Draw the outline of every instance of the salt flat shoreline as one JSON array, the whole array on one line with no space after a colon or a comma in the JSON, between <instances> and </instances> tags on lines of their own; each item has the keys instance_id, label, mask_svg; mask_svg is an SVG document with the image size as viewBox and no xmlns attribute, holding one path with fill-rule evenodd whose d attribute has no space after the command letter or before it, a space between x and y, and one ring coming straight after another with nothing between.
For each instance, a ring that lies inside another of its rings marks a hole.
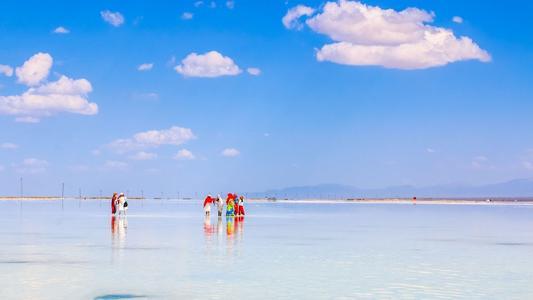
<instances>
[{"instance_id":1,"label":"salt flat shoreline","mask_svg":"<svg viewBox=\"0 0 533 300\"><path fill-rule=\"evenodd\" d=\"M246 200L252 203L265 203L318 204L398 204L421 205L478 205L491 206L502 205L525 206L533 205L533 198L527 197L517 198L421 198L414 201L408 198L369 198L347 199L320 199L316 198L296 199L249 198ZM110 199L109 197L65 197L65 198L54 196L38 196L18 197L2 196L0 201L21 201L25 202L44 201L106 201ZM200 201L202 199L195 199L187 198L183 199L171 198L153 198L129 197L128 200L133 201L171 201L194 202Z\"/></svg>"}]
</instances>

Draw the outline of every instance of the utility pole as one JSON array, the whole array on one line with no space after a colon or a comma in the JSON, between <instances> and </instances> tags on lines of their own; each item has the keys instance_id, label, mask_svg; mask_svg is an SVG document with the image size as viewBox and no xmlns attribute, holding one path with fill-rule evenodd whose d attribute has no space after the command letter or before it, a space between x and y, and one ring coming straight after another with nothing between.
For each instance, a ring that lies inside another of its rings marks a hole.
<instances>
[{"instance_id":1,"label":"utility pole","mask_svg":"<svg viewBox=\"0 0 533 300\"><path fill-rule=\"evenodd\" d=\"M23 191L23 179L24 178L20 177L20 197L22 201L22 199L24 194Z\"/></svg>"},{"instance_id":2,"label":"utility pole","mask_svg":"<svg viewBox=\"0 0 533 300\"><path fill-rule=\"evenodd\" d=\"M65 186L63 181L62 185L61 200L61 204L63 210L64 208L64 186Z\"/></svg>"}]
</instances>

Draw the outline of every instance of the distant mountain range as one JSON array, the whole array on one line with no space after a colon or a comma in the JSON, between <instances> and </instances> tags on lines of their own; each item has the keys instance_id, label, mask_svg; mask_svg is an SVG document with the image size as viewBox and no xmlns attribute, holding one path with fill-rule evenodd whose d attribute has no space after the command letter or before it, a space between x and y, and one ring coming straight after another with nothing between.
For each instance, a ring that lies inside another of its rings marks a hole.
<instances>
[{"instance_id":1,"label":"distant mountain range","mask_svg":"<svg viewBox=\"0 0 533 300\"><path fill-rule=\"evenodd\" d=\"M252 193L248 196L255 197L300 198L315 198L334 199L357 198L386 198L390 197L407 198L414 197L441 198L448 197L452 198L469 197L533 197L533 179L518 179L500 183L481 185L440 185L424 187L418 187L407 185L372 189L358 188L350 185L330 184L325 184L309 186L299 186L267 191L259 193Z\"/></svg>"}]
</instances>

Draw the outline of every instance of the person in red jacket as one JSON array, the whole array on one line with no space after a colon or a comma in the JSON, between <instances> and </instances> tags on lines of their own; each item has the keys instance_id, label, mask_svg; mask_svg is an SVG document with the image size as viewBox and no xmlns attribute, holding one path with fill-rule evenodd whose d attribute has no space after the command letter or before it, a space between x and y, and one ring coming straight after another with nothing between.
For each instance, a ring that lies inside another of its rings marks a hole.
<instances>
[{"instance_id":1,"label":"person in red jacket","mask_svg":"<svg viewBox=\"0 0 533 300\"><path fill-rule=\"evenodd\" d=\"M211 195L209 195L205 198L203 206L205 215L208 216L210 215L211 205L213 203L213 199L212 199Z\"/></svg>"}]
</instances>

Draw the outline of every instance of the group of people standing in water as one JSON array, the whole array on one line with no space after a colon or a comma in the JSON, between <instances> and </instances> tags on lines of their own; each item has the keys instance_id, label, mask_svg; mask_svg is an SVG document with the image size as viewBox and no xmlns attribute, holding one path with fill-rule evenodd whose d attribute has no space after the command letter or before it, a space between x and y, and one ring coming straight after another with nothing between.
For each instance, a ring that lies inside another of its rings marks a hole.
<instances>
[{"instance_id":1,"label":"group of people standing in water","mask_svg":"<svg viewBox=\"0 0 533 300\"><path fill-rule=\"evenodd\" d=\"M245 216L244 203L244 196L237 196L237 194L228 193L225 202L219 194L215 199L209 194L205 199L203 205L204 212L206 216L210 216L211 210L211 205L216 205L219 218L223 215L224 207L224 201L226 206L226 217L240 216Z\"/></svg>"},{"instance_id":2,"label":"group of people standing in water","mask_svg":"<svg viewBox=\"0 0 533 300\"><path fill-rule=\"evenodd\" d=\"M237 194L228 193L225 202L219 194L215 199L210 194L205 199L203 205L205 216L210 216L211 210L211 205L216 205L219 218L223 215L224 207L224 202L226 207L226 217L242 217L245 215L244 202L244 196L237 196ZM126 214L128 207L128 202L123 192L119 194L115 192L112 197L111 202L111 212L113 216L117 215L121 216Z\"/></svg>"},{"instance_id":3,"label":"group of people standing in water","mask_svg":"<svg viewBox=\"0 0 533 300\"><path fill-rule=\"evenodd\" d=\"M128 203L124 193L116 194L118 193L114 192L111 201L111 209L112 215L117 215L115 214L122 215L126 215L126 212L128 208Z\"/></svg>"}]
</instances>

